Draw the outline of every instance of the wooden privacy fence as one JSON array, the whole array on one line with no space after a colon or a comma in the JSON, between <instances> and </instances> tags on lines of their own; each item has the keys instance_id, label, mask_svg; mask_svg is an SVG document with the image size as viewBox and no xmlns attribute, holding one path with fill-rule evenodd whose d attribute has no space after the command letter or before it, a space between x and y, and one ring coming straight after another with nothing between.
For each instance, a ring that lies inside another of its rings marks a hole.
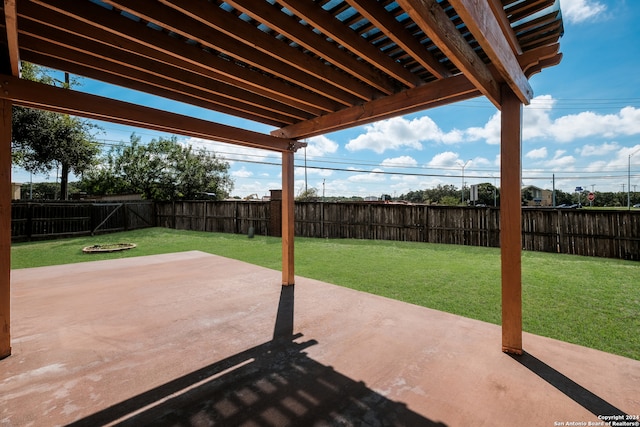
<instances>
[{"instance_id":1,"label":"wooden privacy fence","mask_svg":"<svg viewBox=\"0 0 640 427\"><path fill-rule=\"evenodd\" d=\"M500 223L499 209L462 207L368 203L318 202L295 202L295 235L303 237L371 239L425 242L492 247L499 247ZM640 211L552 209L524 208L522 226L523 249L527 250L635 260L640 260ZM213 202L209 201L157 203L157 225L171 228L242 234L248 234L250 226L257 235L280 236L280 200L266 202L244 201Z\"/></svg>"},{"instance_id":2,"label":"wooden privacy fence","mask_svg":"<svg viewBox=\"0 0 640 427\"><path fill-rule=\"evenodd\" d=\"M277 229L277 234L275 228L270 226L271 211L269 202L233 201L214 202L210 201L188 201L184 202L156 202L156 222L158 226L183 230L208 231L241 234L247 234L251 226L256 234L261 235L279 235L279 225Z\"/></svg>"},{"instance_id":3,"label":"wooden privacy fence","mask_svg":"<svg viewBox=\"0 0 640 427\"><path fill-rule=\"evenodd\" d=\"M169 228L241 234L248 234L250 229L257 235L279 236L281 232L281 200L261 201L211 201L161 202L140 201L112 202L29 202L15 201L12 205L12 242L85 235L128 230L158 225ZM315 202L295 202L295 235L303 237L371 239L424 242L493 247L499 247L500 223L499 209L483 208L371 203ZM522 226L523 249L527 250L635 260L640 260L640 211L552 209L524 208Z\"/></svg>"},{"instance_id":4,"label":"wooden privacy fence","mask_svg":"<svg viewBox=\"0 0 640 427\"><path fill-rule=\"evenodd\" d=\"M12 242L58 238L129 230L153 226L155 218L154 203L150 201L104 202L31 202L13 201L12 206Z\"/></svg>"}]
</instances>

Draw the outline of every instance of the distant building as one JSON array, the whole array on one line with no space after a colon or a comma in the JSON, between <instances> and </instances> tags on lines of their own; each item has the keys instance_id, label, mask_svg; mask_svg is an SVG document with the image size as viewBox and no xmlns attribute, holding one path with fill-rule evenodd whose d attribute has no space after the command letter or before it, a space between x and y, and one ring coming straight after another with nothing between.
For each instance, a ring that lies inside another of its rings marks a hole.
<instances>
[{"instance_id":1,"label":"distant building","mask_svg":"<svg viewBox=\"0 0 640 427\"><path fill-rule=\"evenodd\" d=\"M553 206L553 193L551 190L547 190L531 185L522 188L521 193L523 197L524 202L526 206Z\"/></svg>"},{"instance_id":2,"label":"distant building","mask_svg":"<svg viewBox=\"0 0 640 427\"><path fill-rule=\"evenodd\" d=\"M12 200L20 200L21 198L21 188L22 184L18 183L11 183L11 196Z\"/></svg>"}]
</instances>

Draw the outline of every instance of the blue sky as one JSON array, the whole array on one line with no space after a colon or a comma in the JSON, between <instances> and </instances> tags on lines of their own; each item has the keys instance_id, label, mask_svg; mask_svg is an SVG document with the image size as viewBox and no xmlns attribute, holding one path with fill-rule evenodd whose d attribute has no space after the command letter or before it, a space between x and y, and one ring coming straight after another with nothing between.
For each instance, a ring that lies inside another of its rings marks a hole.
<instances>
[{"instance_id":1,"label":"blue sky","mask_svg":"<svg viewBox=\"0 0 640 427\"><path fill-rule=\"evenodd\" d=\"M628 166L631 165L631 189L640 191L640 32L640 0L561 0L565 33L560 42L563 59L560 64L533 76L530 81L535 96L530 105L524 108L523 146L523 184L551 189L554 174L556 188L570 192L578 186L597 191L623 191L627 190ZM309 139L307 150L301 149L296 155L295 190L297 195L307 187L329 196L364 196L397 195L443 184L462 185L462 164L466 186L486 182L499 184L499 111L483 97L472 100ZM281 187L280 155L272 153L192 138L179 137L180 142L204 147L227 159L231 165L230 172L235 182L233 196L245 197L252 194L262 197ZM266 126L86 80L80 90L267 133L273 129ZM105 143L127 142L134 131L144 142L168 134L105 123L98 123L104 130L96 136ZM14 169L13 181L29 182L29 173ZM33 181L56 180L55 171L48 176L34 176Z\"/></svg>"}]
</instances>

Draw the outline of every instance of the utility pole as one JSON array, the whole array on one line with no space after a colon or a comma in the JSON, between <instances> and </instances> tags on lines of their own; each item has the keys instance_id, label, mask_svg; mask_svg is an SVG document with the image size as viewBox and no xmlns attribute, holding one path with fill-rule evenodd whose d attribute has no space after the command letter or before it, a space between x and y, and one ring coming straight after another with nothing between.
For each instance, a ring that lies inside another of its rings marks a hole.
<instances>
[{"instance_id":1,"label":"utility pole","mask_svg":"<svg viewBox=\"0 0 640 427\"><path fill-rule=\"evenodd\" d=\"M471 160L468 160L464 163L460 162L462 161L457 161L458 165L461 167L462 171L462 177L461 196L461 202L463 206L465 201L464 196L464 183L465 185L464 176L464 171L465 167L469 164Z\"/></svg>"},{"instance_id":2,"label":"utility pole","mask_svg":"<svg viewBox=\"0 0 640 427\"><path fill-rule=\"evenodd\" d=\"M556 207L556 199L555 180L555 174L553 174L552 177L552 201L553 207Z\"/></svg>"},{"instance_id":3,"label":"utility pole","mask_svg":"<svg viewBox=\"0 0 640 427\"><path fill-rule=\"evenodd\" d=\"M305 197L308 197L308 189L307 170L307 148L305 144L304 151L304 160L305 170L304 168L305 176Z\"/></svg>"}]
</instances>

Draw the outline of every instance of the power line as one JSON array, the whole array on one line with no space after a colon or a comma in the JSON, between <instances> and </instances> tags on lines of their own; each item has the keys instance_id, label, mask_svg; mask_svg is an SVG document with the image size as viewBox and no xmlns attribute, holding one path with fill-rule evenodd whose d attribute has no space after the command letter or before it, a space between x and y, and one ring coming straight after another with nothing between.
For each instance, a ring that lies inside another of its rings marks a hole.
<instances>
[{"instance_id":1,"label":"power line","mask_svg":"<svg viewBox=\"0 0 640 427\"><path fill-rule=\"evenodd\" d=\"M444 171L456 171L461 169L457 166L426 166L404 165L400 163L385 166L375 162L360 161L342 161L320 160L314 157L307 159L306 169L340 172L385 175L456 178L460 176L454 174L440 173L402 172L383 170L346 168L308 165L309 163L332 164L347 164L355 167L360 166L375 166L399 169ZM552 174L560 175L559 179L571 179L575 180L586 179L619 179L627 176L626 172L620 169L609 169L613 174L602 175L609 170L603 169L596 171L581 171L581 175L574 175L575 172L567 171L557 171L553 169L536 169L531 170L523 169L523 175L522 179L535 180L551 179ZM226 161L237 163L245 163L272 166L282 166L279 161L255 160L226 156L219 156ZM467 178L472 179L494 179L499 177L492 175L474 175L473 172L492 172L499 173L499 168L467 168ZM276 160L276 157L253 154L243 154L244 157L251 157ZM235 155L236 153L203 149L208 153L217 155L226 154ZM117 144L104 142L98 144L109 146L120 146ZM527 170L529 174L533 172L549 175L524 175ZM295 164L296 168L304 168L305 164Z\"/></svg>"}]
</instances>

